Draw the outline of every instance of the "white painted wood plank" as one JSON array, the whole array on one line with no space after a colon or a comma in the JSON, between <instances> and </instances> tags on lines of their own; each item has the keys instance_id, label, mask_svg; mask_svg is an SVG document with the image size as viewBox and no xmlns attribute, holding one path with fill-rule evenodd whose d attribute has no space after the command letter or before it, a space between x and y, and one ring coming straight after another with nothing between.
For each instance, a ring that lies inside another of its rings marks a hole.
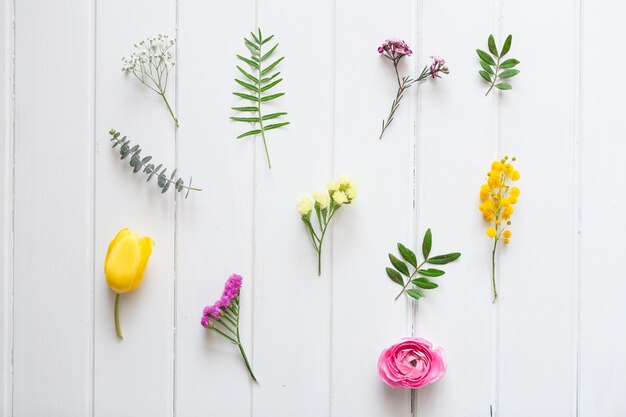
<instances>
[{"instance_id":1,"label":"white painted wood plank","mask_svg":"<svg viewBox=\"0 0 626 417\"><path fill-rule=\"evenodd\" d=\"M235 53L244 52L243 39L246 29L254 26L254 1L215 4L199 0L180 3L179 8L178 97L180 115L184 122L178 131L179 170L194 177L194 181L204 191L191 193L187 200L179 200L178 208L177 261L176 414L182 416L230 415L246 416L251 414L251 387L247 371L238 349L223 338L201 327L200 323L203 307L213 303L221 295L225 281L231 273L243 275L244 282L241 294L241 337L247 353L252 355L252 313L253 253L254 153L253 144L234 139L243 125L231 122L233 97L232 92L237 91L233 79L236 75Z\"/></svg>"},{"instance_id":2,"label":"white painted wood plank","mask_svg":"<svg viewBox=\"0 0 626 417\"><path fill-rule=\"evenodd\" d=\"M16 79L15 162L14 331L14 376L12 416L67 416L91 414L92 289L93 159L93 2L70 0L54 3L26 0L16 3L16 72L20 74Z\"/></svg>"},{"instance_id":3,"label":"white painted wood plank","mask_svg":"<svg viewBox=\"0 0 626 417\"><path fill-rule=\"evenodd\" d=\"M500 137L502 154L517 155L521 179L518 183L521 194L513 219L511 245L502 249L499 259L500 270L499 329L499 398L498 415L510 417L535 415L570 416L575 414L575 373L572 366L575 362L575 299L577 280L575 275L577 210L575 204L577 170L574 162L576 145L575 140L576 45L575 41L576 17L575 3L567 0L524 3L504 0L500 43L509 32L514 36L510 56L520 59L520 74L512 80L513 90L501 94L501 116ZM549 63L559 62L558 76L549 73ZM542 377L536 377L538 369Z\"/></svg>"},{"instance_id":4,"label":"white painted wood plank","mask_svg":"<svg viewBox=\"0 0 626 417\"><path fill-rule=\"evenodd\" d=\"M623 67L626 61L623 55L614 51L620 50L626 31L622 18L626 13L626 4L612 1L583 1L581 25L581 78L581 133L582 139L581 154L582 164L581 187L581 227L582 231L579 388L579 416L584 417L622 415L626 407L626 398L623 394L623 388L626 384L626 360L621 347L626 339L626 330L623 319L626 311L623 295L626 291L623 269L623 249L622 237L626 232L626 197L622 191L624 182L623 165L626 149L622 102L626 91L624 84L610 76L613 68ZM610 55L611 63L608 75L598 70Z\"/></svg>"},{"instance_id":5,"label":"white painted wood plank","mask_svg":"<svg viewBox=\"0 0 626 417\"><path fill-rule=\"evenodd\" d=\"M259 0L257 22L266 36L273 33L280 44L277 57L286 56L280 67L284 81L275 88L287 94L269 106L272 110L288 112L289 126L268 132L272 170L268 170L260 138L255 139L256 198L255 213L254 340L254 357L259 383L253 389L253 416L289 416L316 417L328 415L330 396L330 370L329 366L330 326L331 251L327 250L323 257L322 276L317 277L317 257L296 207L300 197L323 189L331 177L333 130L333 1L325 0L312 3ZM252 140L247 140L241 147L252 146Z\"/></svg>"},{"instance_id":6,"label":"white painted wood plank","mask_svg":"<svg viewBox=\"0 0 626 417\"><path fill-rule=\"evenodd\" d=\"M0 416L8 416L11 408L12 378L12 331L13 257L13 121L14 117L13 98L13 57L14 47L13 2L1 1L0 6L0 20L2 27L0 31L0 176L0 194L2 201L0 205L0 360Z\"/></svg>"},{"instance_id":7,"label":"white painted wood plank","mask_svg":"<svg viewBox=\"0 0 626 417\"><path fill-rule=\"evenodd\" d=\"M160 97L121 71L121 58L132 53L132 44L160 33L175 37L176 4L174 0L146 0L129 3L122 1L101 1L97 2L96 83L96 156L95 329L94 377L95 381L94 404L96 416L171 416L173 412L173 383L174 253L174 192L161 193L154 180L147 184L142 174L133 175L127 160L121 161L118 152L111 149L108 132L113 127L144 149L142 156L149 155L172 171L175 163L175 140L174 125ZM134 232L152 237L156 244L146 270L142 285L134 293L122 295L120 311L124 341L117 340L113 324L114 292L107 287L102 267L109 242L123 226ZM168 96L175 107L176 84L171 77Z\"/></svg>"},{"instance_id":8,"label":"white painted wood plank","mask_svg":"<svg viewBox=\"0 0 626 417\"><path fill-rule=\"evenodd\" d=\"M377 47L387 38L398 37L411 43L410 11L412 2L405 0L393 0L383 6L390 13L381 13L380 6L354 1L336 2L335 174L351 175L360 185L360 194L354 204L338 215L333 229L332 386L331 416L354 415L372 417L385 415L410 416L410 392L391 389L380 380L377 371L377 362L382 350L402 338L410 335L406 300L393 301L399 288L388 279L384 270L388 263L387 253L395 251L397 241L410 243L413 235L411 228L413 223L412 168L413 131L407 97L382 140L378 140L382 118L386 117L397 86L392 64L377 53ZM415 58L404 58L401 71L415 73ZM408 96L416 93L409 90Z\"/></svg>"},{"instance_id":9,"label":"white painted wood plank","mask_svg":"<svg viewBox=\"0 0 626 417\"><path fill-rule=\"evenodd\" d=\"M494 21L495 13L492 0L467 3L445 0L436 2L424 2L421 17L422 46L418 54L420 65L428 65L431 55L439 55L448 61L450 75L421 85L417 129L418 134L417 159L418 240L416 249L421 248L421 240L426 229L431 227L433 235L433 254L461 251L462 257L456 262L445 266L446 275L436 279L440 286L417 303L415 334L428 339L445 350L448 366L446 375L435 384L417 391L416 415L427 417L472 416L488 416L493 387L493 336L489 250L489 241L484 231L487 226L477 208L479 203L478 192L497 149L495 125L496 103L494 97L484 97L485 85L477 73L479 68L475 48L483 47ZM464 42L456 36L446 36L447 33L463 34ZM450 11L453 7L458 18L450 20Z\"/></svg>"}]
</instances>

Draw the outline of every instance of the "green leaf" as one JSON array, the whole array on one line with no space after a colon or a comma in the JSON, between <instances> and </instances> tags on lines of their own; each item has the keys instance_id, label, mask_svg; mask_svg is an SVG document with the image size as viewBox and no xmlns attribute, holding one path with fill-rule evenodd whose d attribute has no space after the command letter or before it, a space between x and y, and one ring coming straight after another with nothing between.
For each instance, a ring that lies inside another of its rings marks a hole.
<instances>
[{"instance_id":1,"label":"green leaf","mask_svg":"<svg viewBox=\"0 0 626 417\"><path fill-rule=\"evenodd\" d=\"M496 65L495 61L493 59L489 54L482 50L478 49L476 51L481 60L482 60L488 64L492 65Z\"/></svg>"},{"instance_id":2,"label":"green leaf","mask_svg":"<svg viewBox=\"0 0 626 417\"><path fill-rule=\"evenodd\" d=\"M272 95L261 97L261 101L264 102L273 100L284 95L286 93L278 93Z\"/></svg>"},{"instance_id":3,"label":"green leaf","mask_svg":"<svg viewBox=\"0 0 626 417\"><path fill-rule=\"evenodd\" d=\"M502 56L506 55L509 51L511 46L512 40L512 35L508 35L504 43L500 56Z\"/></svg>"},{"instance_id":4,"label":"green leaf","mask_svg":"<svg viewBox=\"0 0 626 417\"><path fill-rule=\"evenodd\" d=\"M259 51L259 47L255 44L246 38L244 38L244 41L246 45L250 48L255 51Z\"/></svg>"},{"instance_id":5,"label":"green leaf","mask_svg":"<svg viewBox=\"0 0 626 417\"><path fill-rule=\"evenodd\" d=\"M249 122L251 123L256 122L260 122L260 118L258 117L230 117L232 120L244 122Z\"/></svg>"},{"instance_id":6,"label":"green leaf","mask_svg":"<svg viewBox=\"0 0 626 417\"><path fill-rule=\"evenodd\" d=\"M243 56L239 55L236 56L241 60L245 62L251 66L257 69L259 69L259 64L256 62L250 59L244 58Z\"/></svg>"},{"instance_id":7,"label":"green leaf","mask_svg":"<svg viewBox=\"0 0 626 417\"><path fill-rule=\"evenodd\" d=\"M257 84L261 82L254 76L250 74L244 70L239 66L236 66L239 71L247 78L253 82Z\"/></svg>"},{"instance_id":8,"label":"green leaf","mask_svg":"<svg viewBox=\"0 0 626 417\"><path fill-rule=\"evenodd\" d=\"M146 181L146 182L150 181L150 180L156 172L158 172L162 166L162 164L159 164L156 168L152 169L152 170L149 175Z\"/></svg>"},{"instance_id":9,"label":"green leaf","mask_svg":"<svg viewBox=\"0 0 626 417\"><path fill-rule=\"evenodd\" d=\"M261 88L261 92L264 92L268 90L282 81L283 79L281 78L269 84L268 84Z\"/></svg>"},{"instance_id":10,"label":"green leaf","mask_svg":"<svg viewBox=\"0 0 626 417\"><path fill-rule=\"evenodd\" d=\"M237 139L238 139L249 136L259 134L261 133L261 130L257 130L259 129L255 130L252 130L244 133L238 136Z\"/></svg>"},{"instance_id":11,"label":"green leaf","mask_svg":"<svg viewBox=\"0 0 626 417\"><path fill-rule=\"evenodd\" d=\"M232 107L230 108L237 111L248 112L258 112L259 110L259 108L255 106L246 106L244 107Z\"/></svg>"},{"instance_id":12,"label":"green leaf","mask_svg":"<svg viewBox=\"0 0 626 417\"><path fill-rule=\"evenodd\" d=\"M438 284L435 283L431 281L426 278L421 277L416 279L412 280L412 283L417 286L424 289L434 289L438 287Z\"/></svg>"},{"instance_id":13,"label":"green leaf","mask_svg":"<svg viewBox=\"0 0 626 417\"><path fill-rule=\"evenodd\" d=\"M259 88L257 88L257 87L245 82L238 79L235 79L236 82L240 85L254 92L259 92Z\"/></svg>"},{"instance_id":14,"label":"green leaf","mask_svg":"<svg viewBox=\"0 0 626 417\"><path fill-rule=\"evenodd\" d=\"M280 71L276 73L269 77L265 78L262 79L261 82L263 84L269 81L270 81L282 73Z\"/></svg>"},{"instance_id":15,"label":"green leaf","mask_svg":"<svg viewBox=\"0 0 626 417\"><path fill-rule=\"evenodd\" d=\"M493 75L494 75L494 73L490 65L481 60L480 63L481 66L488 74Z\"/></svg>"},{"instance_id":16,"label":"green leaf","mask_svg":"<svg viewBox=\"0 0 626 417\"><path fill-rule=\"evenodd\" d=\"M259 59L262 61L263 61L271 55L277 48L279 44L276 44L266 53Z\"/></svg>"},{"instance_id":17,"label":"green leaf","mask_svg":"<svg viewBox=\"0 0 626 417\"><path fill-rule=\"evenodd\" d=\"M495 87L501 90L508 90L512 89L512 87L509 83L503 82L495 85Z\"/></svg>"},{"instance_id":18,"label":"green leaf","mask_svg":"<svg viewBox=\"0 0 626 417\"><path fill-rule=\"evenodd\" d=\"M404 282L402 277L400 273L395 270L391 268L386 268L386 271L389 278L394 282L400 285L404 285Z\"/></svg>"},{"instance_id":19,"label":"green leaf","mask_svg":"<svg viewBox=\"0 0 626 417\"><path fill-rule=\"evenodd\" d=\"M423 297L423 293L418 290L414 289L410 289L405 291L408 295L415 299L418 299Z\"/></svg>"},{"instance_id":20,"label":"green leaf","mask_svg":"<svg viewBox=\"0 0 626 417\"><path fill-rule=\"evenodd\" d=\"M270 130L282 127L283 126L290 124L290 122L281 122L283 123L272 124L264 127L264 130Z\"/></svg>"},{"instance_id":21,"label":"green leaf","mask_svg":"<svg viewBox=\"0 0 626 417\"><path fill-rule=\"evenodd\" d=\"M424 259L427 259L430 253L432 245L432 233L430 227L425 233L422 244L422 253L424 257Z\"/></svg>"},{"instance_id":22,"label":"green leaf","mask_svg":"<svg viewBox=\"0 0 626 417\"><path fill-rule=\"evenodd\" d=\"M263 121L272 119L288 114L285 112L276 112L278 113L267 114L269 115L264 115L262 118Z\"/></svg>"},{"instance_id":23,"label":"green leaf","mask_svg":"<svg viewBox=\"0 0 626 417\"><path fill-rule=\"evenodd\" d=\"M408 267L405 263L397 258L392 254L389 254L389 259L392 265L401 273L406 276L410 276L409 272Z\"/></svg>"},{"instance_id":24,"label":"green leaf","mask_svg":"<svg viewBox=\"0 0 626 417\"><path fill-rule=\"evenodd\" d=\"M499 74L499 78L510 78L518 74L520 71L516 69L509 69L504 71Z\"/></svg>"},{"instance_id":25,"label":"green leaf","mask_svg":"<svg viewBox=\"0 0 626 417\"><path fill-rule=\"evenodd\" d=\"M484 70L480 70L479 73L484 80L490 83L492 82L491 76L485 71Z\"/></svg>"},{"instance_id":26,"label":"green leaf","mask_svg":"<svg viewBox=\"0 0 626 417\"><path fill-rule=\"evenodd\" d=\"M425 276L430 277L437 277L441 276L445 274L445 271L444 271L437 269L431 268L427 268L429 269L422 269L418 270L418 273Z\"/></svg>"},{"instance_id":27,"label":"green leaf","mask_svg":"<svg viewBox=\"0 0 626 417\"><path fill-rule=\"evenodd\" d=\"M272 35L262 41L262 44L264 44L270 41L274 36L275 35Z\"/></svg>"},{"instance_id":28,"label":"green leaf","mask_svg":"<svg viewBox=\"0 0 626 417\"><path fill-rule=\"evenodd\" d=\"M513 68L521 62L516 59L512 58L506 60L500 64L500 68L503 69Z\"/></svg>"},{"instance_id":29,"label":"green leaf","mask_svg":"<svg viewBox=\"0 0 626 417\"><path fill-rule=\"evenodd\" d=\"M428 259L427 262L431 264L441 265L449 263L454 261L458 259L461 255L460 253L448 253L450 254L446 254L433 257Z\"/></svg>"},{"instance_id":30,"label":"green leaf","mask_svg":"<svg viewBox=\"0 0 626 417\"><path fill-rule=\"evenodd\" d=\"M414 267L416 268L417 266L417 262L415 253L400 243L398 243L397 246L400 253L403 259L405 260Z\"/></svg>"},{"instance_id":31,"label":"green leaf","mask_svg":"<svg viewBox=\"0 0 626 417\"><path fill-rule=\"evenodd\" d=\"M497 57L499 56L498 53L493 35L489 35L488 42L488 47L491 54Z\"/></svg>"},{"instance_id":32,"label":"green leaf","mask_svg":"<svg viewBox=\"0 0 626 417\"><path fill-rule=\"evenodd\" d=\"M261 71L261 76L265 75L266 74L272 70L275 67L285 58L283 57L280 58L271 64L266 68Z\"/></svg>"},{"instance_id":33,"label":"green leaf","mask_svg":"<svg viewBox=\"0 0 626 417\"><path fill-rule=\"evenodd\" d=\"M236 92L233 93L233 94L239 97L250 100L258 102L259 101L258 97L253 96L248 94Z\"/></svg>"},{"instance_id":34,"label":"green leaf","mask_svg":"<svg viewBox=\"0 0 626 417\"><path fill-rule=\"evenodd\" d=\"M257 44L261 44L260 40L257 37L253 32L250 32L250 33L254 40Z\"/></svg>"}]
</instances>

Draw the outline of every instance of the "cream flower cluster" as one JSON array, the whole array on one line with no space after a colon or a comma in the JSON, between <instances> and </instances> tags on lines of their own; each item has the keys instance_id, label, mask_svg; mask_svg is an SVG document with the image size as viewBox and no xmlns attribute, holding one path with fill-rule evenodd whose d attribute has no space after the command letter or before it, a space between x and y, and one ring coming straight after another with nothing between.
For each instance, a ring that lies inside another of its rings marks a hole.
<instances>
[{"instance_id":1,"label":"cream flower cluster","mask_svg":"<svg viewBox=\"0 0 626 417\"><path fill-rule=\"evenodd\" d=\"M298 211L304 216L309 216L315 206L321 210L325 210L329 208L331 204L339 206L346 204L350 204L356 197L358 192L358 185L350 177L344 176L340 178L329 182L326 187L326 191L313 193L312 198L306 195L300 199L298 205Z\"/></svg>"}]
</instances>

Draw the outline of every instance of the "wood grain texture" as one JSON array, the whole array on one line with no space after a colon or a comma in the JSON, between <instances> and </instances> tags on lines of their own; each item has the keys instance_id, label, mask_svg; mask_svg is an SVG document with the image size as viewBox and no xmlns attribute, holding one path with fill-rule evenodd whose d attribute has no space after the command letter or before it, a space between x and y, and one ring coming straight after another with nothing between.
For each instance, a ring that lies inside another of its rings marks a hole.
<instances>
[{"instance_id":1,"label":"wood grain texture","mask_svg":"<svg viewBox=\"0 0 626 417\"><path fill-rule=\"evenodd\" d=\"M626 292L620 261L621 236L626 230L622 161L626 150L619 102L626 91L613 73L621 64L624 6L610 0L545 2L425 0L287 2L283 0L239 0L220 4L198 0L82 1L0 0L0 336L0 417L58 416L69 417L149 416L324 417L487 417L492 405L495 417L569 417L620 416L626 406L621 390L626 382L622 293ZM289 112L290 125L267 134L273 168L268 171L261 138L234 139L248 127L229 119L236 104L236 53L248 53L241 38L257 27L276 36L284 96L267 107ZM478 207L478 191L492 160L506 154L518 156L521 194L513 219L511 245L502 248L498 259L499 303L491 305L489 242ZM382 349L409 335L425 337L447 352L448 372L440 382L413 393L390 389L378 378L376 364ZM398 289L385 275L387 256L401 241L418 251L424 231L430 227L434 236L433 253L460 251L462 255L419 303L393 299ZM113 322L113 292L107 287L102 268L108 243L123 226L156 241L142 287L121 299L123 342L116 339ZM182 125L176 130L160 97L121 72L121 57L132 53L132 44L160 32L178 38L176 66L168 93ZM339 175L350 175L361 185L358 199L338 213L325 240L321 278L316 275L316 256L296 208L299 197L319 190ZM242 339L260 384L251 384L237 349L199 326L202 308L217 299L229 274L243 274ZM376 47L391 36L406 40L415 52L401 64L401 72L415 74L437 54L447 60L451 74L409 90L382 142L377 135L397 87L392 65L377 54ZM144 181L110 148L108 129L119 130L153 157L203 189L186 199ZM515 35L510 55L522 61L511 91L485 96L475 49L484 48L490 32L500 45L508 33Z\"/></svg>"},{"instance_id":2,"label":"wood grain texture","mask_svg":"<svg viewBox=\"0 0 626 417\"><path fill-rule=\"evenodd\" d=\"M92 336L92 283L93 237L93 145L91 141L93 133L93 6L91 2L68 0L54 4L25 0L16 4L15 71L21 75L15 79L14 242L14 272L13 305L14 317L12 416L46 415L53 416L86 415L90 413L92 397L91 368Z\"/></svg>"}]
</instances>

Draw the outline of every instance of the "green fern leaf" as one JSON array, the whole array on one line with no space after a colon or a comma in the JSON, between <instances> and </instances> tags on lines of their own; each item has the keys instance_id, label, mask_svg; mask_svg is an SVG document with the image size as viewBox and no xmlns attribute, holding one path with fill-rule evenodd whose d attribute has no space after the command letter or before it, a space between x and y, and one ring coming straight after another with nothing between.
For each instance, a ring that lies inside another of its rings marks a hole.
<instances>
[{"instance_id":1,"label":"green fern leaf","mask_svg":"<svg viewBox=\"0 0 626 417\"><path fill-rule=\"evenodd\" d=\"M282 81L283 79L281 78L271 83L266 85L260 89L260 92L264 92L270 89Z\"/></svg>"},{"instance_id":2,"label":"green fern leaf","mask_svg":"<svg viewBox=\"0 0 626 417\"><path fill-rule=\"evenodd\" d=\"M236 82L242 86L254 92L258 92L257 93L260 91L259 88L250 84L245 82L238 79L235 79Z\"/></svg>"},{"instance_id":3,"label":"green fern leaf","mask_svg":"<svg viewBox=\"0 0 626 417\"><path fill-rule=\"evenodd\" d=\"M272 95L261 97L261 102L265 102L273 100L284 95L286 93L278 93Z\"/></svg>"},{"instance_id":4,"label":"green fern leaf","mask_svg":"<svg viewBox=\"0 0 626 417\"><path fill-rule=\"evenodd\" d=\"M241 60L245 62L254 68L259 69L259 64L256 62L252 60L246 58L240 55L237 55L237 57Z\"/></svg>"},{"instance_id":5,"label":"green fern leaf","mask_svg":"<svg viewBox=\"0 0 626 417\"><path fill-rule=\"evenodd\" d=\"M263 61L271 55L277 48L279 44L277 44L259 59L262 61Z\"/></svg>"},{"instance_id":6,"label":"green fern leaf","mask_svg":"<svg viewBox=\"0 0 626 417\"><path fill-rule=\"evenodd\" d=\"M278 60L271 64L266 68L261 71L261 76L265 75L269 72L281 62L284 58L285 57L282 57L278 59Z\"/></svg>"},{"instance_id":7,"label":"green fern leaf","mask_svg":"<svg viewBox=\"0 0 626 417\"><path fill-rule=\"evenodd\" d=\"M247 78L251 81L257 84L260 82L259 79L250 74L241 68L242 67L237 66L237 69Z\"/></svg>"},{"instance_id":8,"label":"green fern leaf","mask_svg":"<svg viewBox=\"0 0 626 417\"><path fill-rule=\"evenodd\" d=\"M253 101L259 101L258 97L253 96L248 94L235 92L233 94L242 98L247 99Z\"/></svg>"}]
</instances>

